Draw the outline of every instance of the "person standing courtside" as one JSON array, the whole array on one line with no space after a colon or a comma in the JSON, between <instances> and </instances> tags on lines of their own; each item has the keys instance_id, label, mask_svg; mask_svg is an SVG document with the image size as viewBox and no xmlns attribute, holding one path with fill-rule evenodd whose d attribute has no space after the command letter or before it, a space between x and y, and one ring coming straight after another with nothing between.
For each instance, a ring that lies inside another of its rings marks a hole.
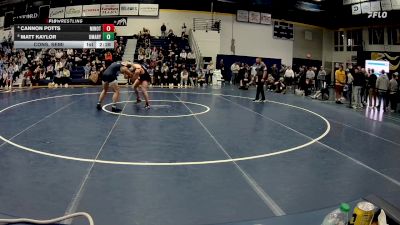
<instances>
[{"instance_id":1,"label":"person standing courtside","mask_svg":"<svg viewBox=\"0 0 400 225\"><path fill-rule=\"evenodd\" d=\"M361 96L362 98L362 89L365 85L365 76L357 67L354 72L353 88L352 91L353 99L354 101L352 106L354 109L363 108L362 101Z\"/></svg>"},{"instance_id":2,"label":"person standing courtside","mask_svg":"<svg viewBox=\"0 0 400 225\"><path fill-rule=\"evenodd\" d=\"M230 69L231 69L232 76L231 77L231 84L236 85L238 78L239 71L240 69L239 62L236 62L232 64Z\"/></svg>"},{"instance_id":3,"label":"person standing courtside","mask_svg":"<svg viewBox=\"0 0 400 225\"><path fill-rule=\"evenodd\" d=\"M378 103L377 108L379 111L381 107L381 103L384 110L385 111L386 111L387 101L387 93L389 89L389 82L390 82L387 75L385 71L381 70L381 75L377 78L376 83L376 88L378 96Z\"/></svg>"},{"instance_id":4,"label":"person standing courtside","mask_svg":"<svg viewBox=\"0 0 400 225\"><path fill-rule=\"evenodd\" d=\"M343 96L343 92L344 86L346 83L346 74L344 70L343 69L343 65L340 65L338 70L335 71L335 87L336 103L339 104L343 104L341 101Z\"/></svg>"},{"instance_id":5,"label":"person standing courtside","mask_svg":"<svg viewBox=\"0 0 400 225\"><path fill-rule=\"evenodd\" d=\"M253 66L254 69L256 73L254 78L257 87L256 98L252 101L255 102L265 102L264 84L266 79L267 79L267 68L265 64L263 63L261 58L256 58L256 62ZM259 100L260 95L261 93L261 100Z\"/></svg>"},{"instance_id":6,"label":"person standing courtside","mask_svg":"<svg viewBox=\"0 0 400 225\"><path fill-rule=\"evenodd\" d=\"M397 82L398 76L398 72L395 72L392 76L392 77L389 83L389 95L390 105L391 109L390 112L395 112L397 107L397 97L399 89L398 84L398 80Z\"/></svg>"}]
</instances>

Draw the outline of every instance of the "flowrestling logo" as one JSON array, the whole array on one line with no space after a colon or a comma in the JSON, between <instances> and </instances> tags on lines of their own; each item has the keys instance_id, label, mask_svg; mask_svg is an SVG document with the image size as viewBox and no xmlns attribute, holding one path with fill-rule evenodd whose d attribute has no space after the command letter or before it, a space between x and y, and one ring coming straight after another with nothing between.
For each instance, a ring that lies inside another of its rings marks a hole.
<instances>
[{"instance_id":1,"label":"flowrestling logo","mask_svg":"<svg viewBox=\"0 0 400 225\"><path fill-rule=\"evenodd\" d=\"M368 18L374 18L383 19L387 18L387 12L385 11L381 12L371 12L368 14Z\"/></svg>"},{"instance_id":2,"label":"flowrestling logo","mask_svg":"<svg viewBox=\"0 0 400 225\"><path fill-rule=\"evenodd\" d=\"M123 18L119 19L119 20L115 22L115 26L126 26L127 24L127 19L126 18Z\"/></svg>"}]
</instances>

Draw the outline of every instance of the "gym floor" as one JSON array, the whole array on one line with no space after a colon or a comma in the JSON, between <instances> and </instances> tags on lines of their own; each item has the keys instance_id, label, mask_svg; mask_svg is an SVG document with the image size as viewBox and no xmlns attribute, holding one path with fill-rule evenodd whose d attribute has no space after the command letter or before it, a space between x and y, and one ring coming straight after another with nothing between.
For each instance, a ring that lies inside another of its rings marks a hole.
<instances>
[{"instance_id":1,"label":"gym floor","mask_svg":"<svg viewBox=\"0 0 400 225\"><path fill-rule=\"evenodd\" d=\"M124 110L121 114L110 113L111 93L107 98L102 111L95 110L99 88L39 89L6 93L0 93L0 179L0 218L24 217L40 219L58 217L72 212L85 211L92 215L97 225L192 225L236 223L315 211L324 208L337 206L340 202L350 202L374 193L400 208L400 117L373 110L355 111L347 107L291 95L267 93L268 103L252 103L256 90L242 91L228 86L221 89L163 89L151 88L152 109L146 111L143 107L145 103L135 104L132 89L122 88L120 107ZM75 219L70 224L87 224L85 220Z\"/></svg>"}]
</instances>

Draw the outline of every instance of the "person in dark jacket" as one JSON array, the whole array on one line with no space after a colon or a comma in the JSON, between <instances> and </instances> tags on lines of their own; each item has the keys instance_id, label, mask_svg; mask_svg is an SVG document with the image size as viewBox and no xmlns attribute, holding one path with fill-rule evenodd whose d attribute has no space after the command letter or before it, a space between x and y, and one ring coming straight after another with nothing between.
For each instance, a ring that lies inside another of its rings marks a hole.
<instances>
[{"instance_id":1,"label":"person in dark jacket","mask_svg":"<svg viewBox=\"0 0 400 225\"><path fill-rule=\"evenodd\" d=\"M357 68L354 70L354 74L353 79L354 77L353 83L353 87L352 92L354 101L352 106L354 109L363 108L361 97L362 90L365 84L365 78L363 73Z\"/></svg>"},{"instance_id":2,"label":"person in dark jacket","mask_svg":"<svg viewBox=\"0 0 400 225\"><path fill-rule=\"evenodd\" d=\"M368 95L369 107L371 107L375 108L376 106L376 84L377 76L375 74L374 70L371 70L371 72L368 77L367 87L368 89ZM373 100L374 104L372 106L372 102Z\"/></svg>"}]
</instances>

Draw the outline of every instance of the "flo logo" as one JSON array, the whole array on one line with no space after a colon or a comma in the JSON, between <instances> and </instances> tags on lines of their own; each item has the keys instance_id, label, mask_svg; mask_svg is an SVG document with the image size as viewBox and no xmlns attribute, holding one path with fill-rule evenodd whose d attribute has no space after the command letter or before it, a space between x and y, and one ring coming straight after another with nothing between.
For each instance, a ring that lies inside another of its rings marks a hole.
<instances>
[{"instance_id":1,"label":"flo logo","mask_svg":"<svg viewBox=\"0 0 400 225\"><path fill-rule=\"evenodd\" d=\"M387 12L383 11L385 12L371 12L368 14L368 18L375 18L382 19L387 18Z\"/></svg>"}]
</instances>

